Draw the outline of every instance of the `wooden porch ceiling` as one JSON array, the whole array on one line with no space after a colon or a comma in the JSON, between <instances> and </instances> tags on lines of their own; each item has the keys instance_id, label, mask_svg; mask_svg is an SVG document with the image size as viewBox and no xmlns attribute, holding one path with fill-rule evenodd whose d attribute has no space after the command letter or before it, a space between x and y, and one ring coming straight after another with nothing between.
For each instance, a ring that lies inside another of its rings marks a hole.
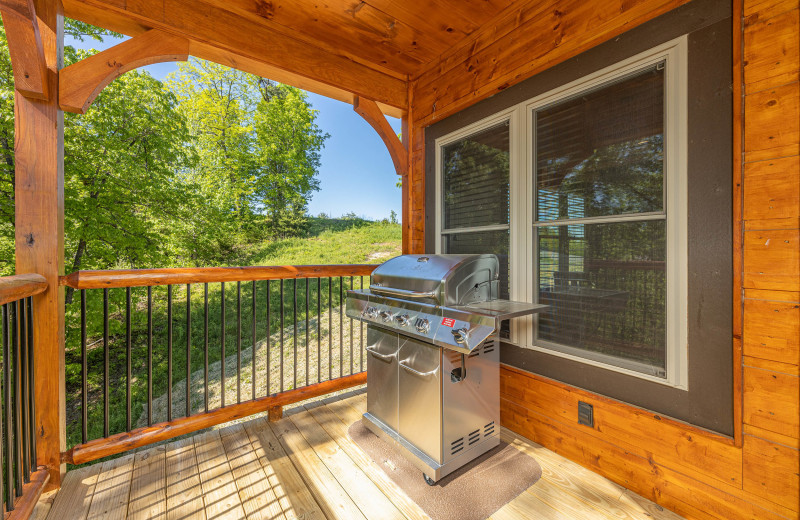
<instances>
[{"instance_id":1,"label":"wooden porch ceiling","mask_svg":"<svg viewBox=\"0 0 800 520\"><path fill-rule=\"evenodd\" d=\"M356 95L377 101L384 113L399 117L408 107L408 80L417 76L446 51L456 46L513 4L514 0L409 2L405 0L327 0L321 3L314 0L272 1L264 0L63 0L65 16L114 30L130 36L137 36L151 29L158 29L188 39L190 54L235 67L344 101L353 102Z\"/></svg>"}]
</instances>

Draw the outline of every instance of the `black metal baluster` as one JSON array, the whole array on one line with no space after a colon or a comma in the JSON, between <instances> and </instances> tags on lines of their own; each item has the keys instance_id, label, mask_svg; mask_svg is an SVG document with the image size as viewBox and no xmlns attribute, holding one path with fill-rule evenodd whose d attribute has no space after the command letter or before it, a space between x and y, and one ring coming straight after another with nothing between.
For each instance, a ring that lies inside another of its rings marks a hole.
<instances>
[{"instance_id":1,"label":"black metal baluster","mask_svg":"<svg viewBox=\"0 0 800 520\"><path fill-rule=\"evenodd\" d=\"M333 348L332 309L332 288L333 278L328 276L328 313L329 317L328 342L329 342L328 349L328 360L329 364L328 369L328 380L332 380L332 354Z\"/></svg>"},{"instance_id":2,"label":"black metal baluster","mask_svg":"<svg viewBox=\"0 0 800 520\"><path fill-rule=\"evenodd\" d=\"M23 481L26 483L30 482L30 451L29 442L30 434L29 430L30 424L30 419L28 406L29 404L28 397L30 394L29 386L30 382L28 378L29 374L27 366L28 360L27 330L28 326L27 310L24 299L17 302L19 314L19 342L18 342L20 362L20 372L15 376L21 380L20 386L20 393L16 398L20 402L21 414L18 419L21 423L21 453L23 472Z\"/></svg>"},{"instance_id":3,"label":"black metal baluster","mask_svg":"<svg viewBox=\"0 0 800 520\"><path fill-rule=\"evenodd\" d=\"M209 403L208 378L209 364L208 360L209 354L209 316L208 293L208 283L204 283L204 410L208 413Z\"/></svg>"},{"instance_id":4,"label":"black metal baluster","mask_svg":"<svg viewBox=\"0 0 800 520\"><path fill-rule=\"evenodd\" d=\"M360 372L364 372L364 326L363 322L359 321L360 336L359 351L360 359L359 357L360 368ZM360 278L360 290L364 290L364 278L362 275Z\"/></svg>"},{"instance_id":5,"label":"black metal baluster","mask_svg":"<svg viewBox=\"0 0 800 520\"><path fill-rule=\"evenodd\" d=\"M297 278L293 278L293 283L293 369L293 388L297 389L297 356L298 344L297 305Z\"/></svg>"},{"instance_id":6,"label":"black metal baluster","mask_svg":"<svg viewBox=\"0 0 800 520\"><path fill-rule=\"evenodd\" d=\"M34 319L33 302L33 297L27 297L28 313L28 359L29 381L31 381L29 398L30 432L30 450L31 460L30 464L34 471L37 467L36 434L36 427L35 423L36 419L35 383L35 366L33 317ZM0 494L2 491L2 483L0 480ZM0 422L0 433L2 430L2 426ZM2 504L0 504L0 511L2 511ZM0 477L2 472L0 470Z\"/></svg>"},{"instance_id":7,"label":"black metal baluster","mask_svg":"<svg viewBox=\"0 0 800 520\"><path fill-rule=\"evenodd\" d=\"M237 388L236 392L237 398L237 403L241 403L241 328L241 282L237 280L237 331L236 344L237 352L236 356L237 362Z\"/></svg>"},{"instance_id":8,"label":"black metal baluster","mask_svg":"<svg viewBox=\"0 0 800 520\"><path fill-rule=\"evenodd\" d=\"M317 307L316 305L317 312L317 367L318 383L321 382L321 369L322 371L321 362L321 278L317 277Z\"/></svg>"},{"instance_id":9,"label":"black metal baluster","mask_svg":"<svg viewBox=\"0 0 800 520\"><path fill-rule=\"evenodd\" d=\"M172 372L173 364L173 326L172 303L172 285L167 285L167 318L168 322L167 327L167 368L168 372L167 377L167 420L172 421L172 398L173 376Z\"/></svg>"},{"instance_id":10,"label":"black metal baluster","mask_svg":"<svg viewBox=\"0 0 800 520\"><path fill-rule=\"evenodd\" d=\"M5 481L3 469L3 465L8 463L10 459L8 455L3 453L4 449L2 442L2 437L5 433L3 422L3 413L0 413L0 514L2 514L4 510L4 506L6 502L5 497ZM8 329L5 315L6 313L6 305L2 305L2 345L5 346L8 342ZM7 365L7 358L3 357L3 366Z\"/></svg>"},{"instance_id":11,"label":"black metal baluster","mask_svg":"<svg viewBox=\"0 0 800 520\"><path fill-rule=\"evenodd\" d=\"M307 277L305 280L305 386L309 386L309 295L309 280Z\"/></svg>"},{"instance_id":12,"label":"black metal baluster","mask_svg":"<svg viewBox=\"0 0 800 520\"><path fill-rule=\"evenodd\" d=\"M130 431L132 426L131 409L131 389L132 367L132 320L131 313L132 309L131 288L127 286L126 291L126 431Z\"/></svg>"},{"instance_id":13,"label":"black metal baluster","mask_svg":"<svg viewBox=\"0 0 800 520\"><path fill-rule=\"evenodd\" d=\"M354 353L354 339L353 328L354 324L352 319L348 318L349 322L350 336L349 351L350 349L350 374L353 374L354 363L353 359ZM350 275L350 280L349 289L352 290L354 282L354 277ZM344 300L341 305L344 306Z\"/></svg>"},{"instance_id":14,"label":"black metal baluster","mask_svg":"<svg viewBox=\"0 0 800 520\"><path fill-rule=\"evenodd\" d=\"M15 487L14 480L14 446L12 434L13 424L12 414L11 365L11 344L13 341L13 332L11 325L13 319L12 314L13 304L3 305L3 320L5 332L3 338L3 395L5 402L5 426L4 435L6 442L6 457L5 462L6 476L6 480L8 488L7 503L7 510L11 512L14 508Z\"/></svg>"},{"instance_id":15,"label":"black metal baluster","mask_svg":"<svg viewBox=\"0 0 800 520\"><path fill-rule=\"evenodd\" d=\"M256 281L252 280L252 323L251 362L252 367L251 371L252 393L252 400L256 399L256 373L257 369L256 364L256 339L257 335L256 328L257 323L256 312Z\"/></svg>"},{"instance_id":16,"label":"black metal baluster","mask_svg":"<svg viewBox=\"0 0 800 520\"><path fill-rule=\"evenodd\" d=\"M280 281L280 391L284 392L284 281L282 278Z\"/></svg>"},{"instance_id":17,"label":"black metal baluster","mask_svg":"<svg viewBox=\"0 0 800 520\"><path fill-rule=\"evenodd\" d=\"M109 430L109 414L110 405L109 401L110 389L110 383L109 379L110 371L109 331L109 319L108 302L109 288L103 289L103 337L104 359L104 386L103 390L104 402L104 412L103 425L104 437L108 437L110 433Z\"/></svg>"},{"instance_id":18,"label":"black metal baluster","mask_svg":"<svg viewBox=\"0 0 800 520\"><path fill-rule=\"evenodd\" d=\"M188 417L192 414L191 397L191 373L192 375L191 363L192 359L191 354L192 343L191 342L191 284L187 284L186 287L187 292L186 309L186 417Z\"/></svg>"},{"instance_id":19,"label":"black metal baluster","mask_svg":"<svg viewBox=\"0 0 800 520\"><path fill-rule=\"evenodd\" d=\"M82 443L86 443L88 439L88 399L87 348L86 311L86 289L80 290L81 308L81 362L82 404Z\"/></svg>"},{"instance_id":20,"label":"black metal baluster","mask_svg":"<svg viewBox=\"0 0 800 520\"><path fill-rule=\"evenodd\" d=\"M152 424L153 383L153 338L152 315L152 286L147 286L147 328L148 332L147 349L147 372L148 376L147 401L147 420L148 426Z\"/></svg>"},{"instance_id":21,"label":"black metal baluster","mask_svg":"<svg viewBox=\"0 0 800 520\"><path fill-rule=\"evenodd\" d=\"M342 377L344 372L343 371L344 361L343 357L344 353L343 342L344 338L343 331L344 333L343 320L343 287L344 279L340 275L339 280L339 355L340 353L339 362L339 376Z\"/></svg>"},{"instance_id":22,"label":"black metal baluster","mask_svg":"<svg viewBox=\"0 0 800 520\"><path fill-rule=\"evenodd\" d=\"M221 376L221 407L225 407L225 396L226 392L225 379L225 367L226 363L225 348L225 321L225 282L221 282L221 362L220 372Z\"/></svg>"},{"instance_id":23,"label":"black metal baluster","mask_svg":"<svg viewBox=\"0 0 800 520\"><path fill-rule=\"evenodd\" d=\"M266 319L267 323L266 332L266 363L267 361L266 370L267 375L266 388L266 392L268 396L272 393L271 388L271 289L271 280L267 280L266 309Z\"/></svg>"},{"instance_id":24,"label":"black metal baluster","mask_svg":"<svg viewBox=\"0 0 800 520\"><path fill-rule=\"evenodd\" d=\"M14 459L15 475L16 495L21 497L23 480L21 414L21 402L20 398L22 390L20 374L21 367L20 344L19 335L20 337L19 310L18 302L11 304L12 314L13 336L12 334L13 361L14 397L13 401L14 411Z\"/></svg>"}]
</instances>

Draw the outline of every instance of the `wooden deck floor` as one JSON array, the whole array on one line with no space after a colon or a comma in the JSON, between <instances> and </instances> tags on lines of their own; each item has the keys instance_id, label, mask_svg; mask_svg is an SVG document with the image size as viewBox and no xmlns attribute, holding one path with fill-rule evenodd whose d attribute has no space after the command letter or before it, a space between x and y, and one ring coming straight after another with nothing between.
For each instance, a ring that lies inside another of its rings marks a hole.
<instances>
[{"instance_id":1,"label":"wooden deck floor","mask_svg":"<svg viewBox=\"0 0 800 520\"><path fill-rule=\"evenodd\" d=\"M40 504L34 517L56 520L85 519L227 519L262 518L291 520L344 519L420 519L429 518L347 437L347 427L359 418L367 406L364 392L329 399L288 413L286 418L273 424L262 418L201 434L68 473L61 491ZM524 519L674 519L681 518L550 451L503 430L503 439L536 458L543 468L542 479L490 517L495 520Z\"/></svg>"}]
</instances>

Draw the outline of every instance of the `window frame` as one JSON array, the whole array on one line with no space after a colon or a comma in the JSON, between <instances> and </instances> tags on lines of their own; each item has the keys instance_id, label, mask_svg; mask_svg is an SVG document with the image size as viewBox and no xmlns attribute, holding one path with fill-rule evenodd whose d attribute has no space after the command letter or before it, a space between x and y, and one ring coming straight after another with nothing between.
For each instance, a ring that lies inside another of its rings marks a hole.
<instances>
[{"instance_id":1,"label":"window frame","mask_svg":"<svg viewBox=\"0 0 800 520\"><path fill-rule=\"evenodd\" d=\"M556 224L564 221L535 221L535 138L534 115L537 110L620 79L661 61L666 61L664 92L664 208L659 212L574 219L570 223L608 223L641 220L666 220L666 234L666 352L665 365L666 377L656 376L588 357L554 349L535 337L539 324L536 316L512 320L510 342L521 347L572 360L688 391L688 240L688 36L684 35L519 103L435 140L435 253L441 253L444 236L454 230L442 230L442 213L444 209L441 170L443 147L447 145L505 121L509 121L509 268L509 292L512 299L534 302L538 299L538 285L536 228ZM496 226L468 228L474 231L500 227ZM615 358L620 365L626 361Z\"/></svg>"}]
</instances>

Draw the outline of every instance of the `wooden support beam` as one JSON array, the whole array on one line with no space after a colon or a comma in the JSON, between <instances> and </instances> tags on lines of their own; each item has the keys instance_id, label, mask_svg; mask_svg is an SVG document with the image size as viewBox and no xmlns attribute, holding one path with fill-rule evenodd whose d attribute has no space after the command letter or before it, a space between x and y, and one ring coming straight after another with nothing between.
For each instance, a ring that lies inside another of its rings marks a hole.
<instances>
[{"instance_id":1,"label":"wooden support beam","mask_svg":"<svg viewBox=\"0 0 800 520\"><path fill-rule=\"evenodd\" d=\"M35 10L33 0L0 0L0 11L7 37L8 47L13 69L15 89L23 95L30 98L47 100L49 96L47 77L47 65Z\"/></svg>"},{"instance_id":2,"label":"wooden support beam","mask_svg":"<svg viewBox=\"0 0 800 520\"><path fill-rule=\"evenodd\" d=\"M15 219L16 271L20 273L34 273L44 276L48 289L34 297L34 331L36 426L38 464L47 467L50 474L49 487L59 487L64 468L59 458L65 446L64 341L64 291L59 284L59 277L63 273L64 239L63 115L54 96L49 100L31 99L17 92L15 96L15 155L16 165L15 200ZM49 92L58 92L58 71L63 56L61 0L34 0L47 67L46 76Z\"/></svg>"},{"instance_id":3,"label":"wooden support beam","mask_svg":"<svg viewBox=\"0 0 800 520\"><path fill-rule=\"evenodd\" d=\"M189 54L230 65L241 59L251 73L255 62L270 68L270 79L296 86L298 78L303 78L308 84L303 86L323 85L356 95L367 96L382 104L403 111L407 108L407 81L322 48L300 40L284 28L257 22L227 9L223 2L206 2L198 0L141 0L125 3L112 0L63 0L66 15L75 19L99 23L104 27L121 30L142 26L162 30L190 40L192 48Z\"/></svg>"},{"instance_id":4,"label":"wooden support beam","mask_svg":"<svg viewBox=\"0 0 800 520\"><path fill-rule=\"evenodd\" d=\"M362 98L357 96L354 100L353 109L372 126L381 138L386 146L389 152L395 167L396 173L405 179L407 175L408 158L408 154L407 150L394 131L375 102L369 99Z\"/></svg>"},{"instance_id":5,"label":"wooden support beam","mask_svg":"<svg viewBox=\"0 0 800 520\"><path fill-rule=\"evenodd\" d=\"M187 39L158 30L150 30L65 68L60 71L59 86L59 103L62 110L83 114L103 89L115 79L126 72L140 67L156 63L174 61L184 61L188 59L189 43Z\"/></svg>"},{"instance_id":6,"label":"wooden support beam","mask_svg":"<svg viewBox=\"0 0 800 520\"><path fill-rule=\"evenodd\" d=\"M235 404L207 412L149 426L91 441L74 447L63 455L64 462L77 465L124 452L143 446L201 430L206 428L266 411L273 417L277 408L367 383L366 372L355 374L272 395L262 397L249 401Z\"/></svg>"}]
</instances>

